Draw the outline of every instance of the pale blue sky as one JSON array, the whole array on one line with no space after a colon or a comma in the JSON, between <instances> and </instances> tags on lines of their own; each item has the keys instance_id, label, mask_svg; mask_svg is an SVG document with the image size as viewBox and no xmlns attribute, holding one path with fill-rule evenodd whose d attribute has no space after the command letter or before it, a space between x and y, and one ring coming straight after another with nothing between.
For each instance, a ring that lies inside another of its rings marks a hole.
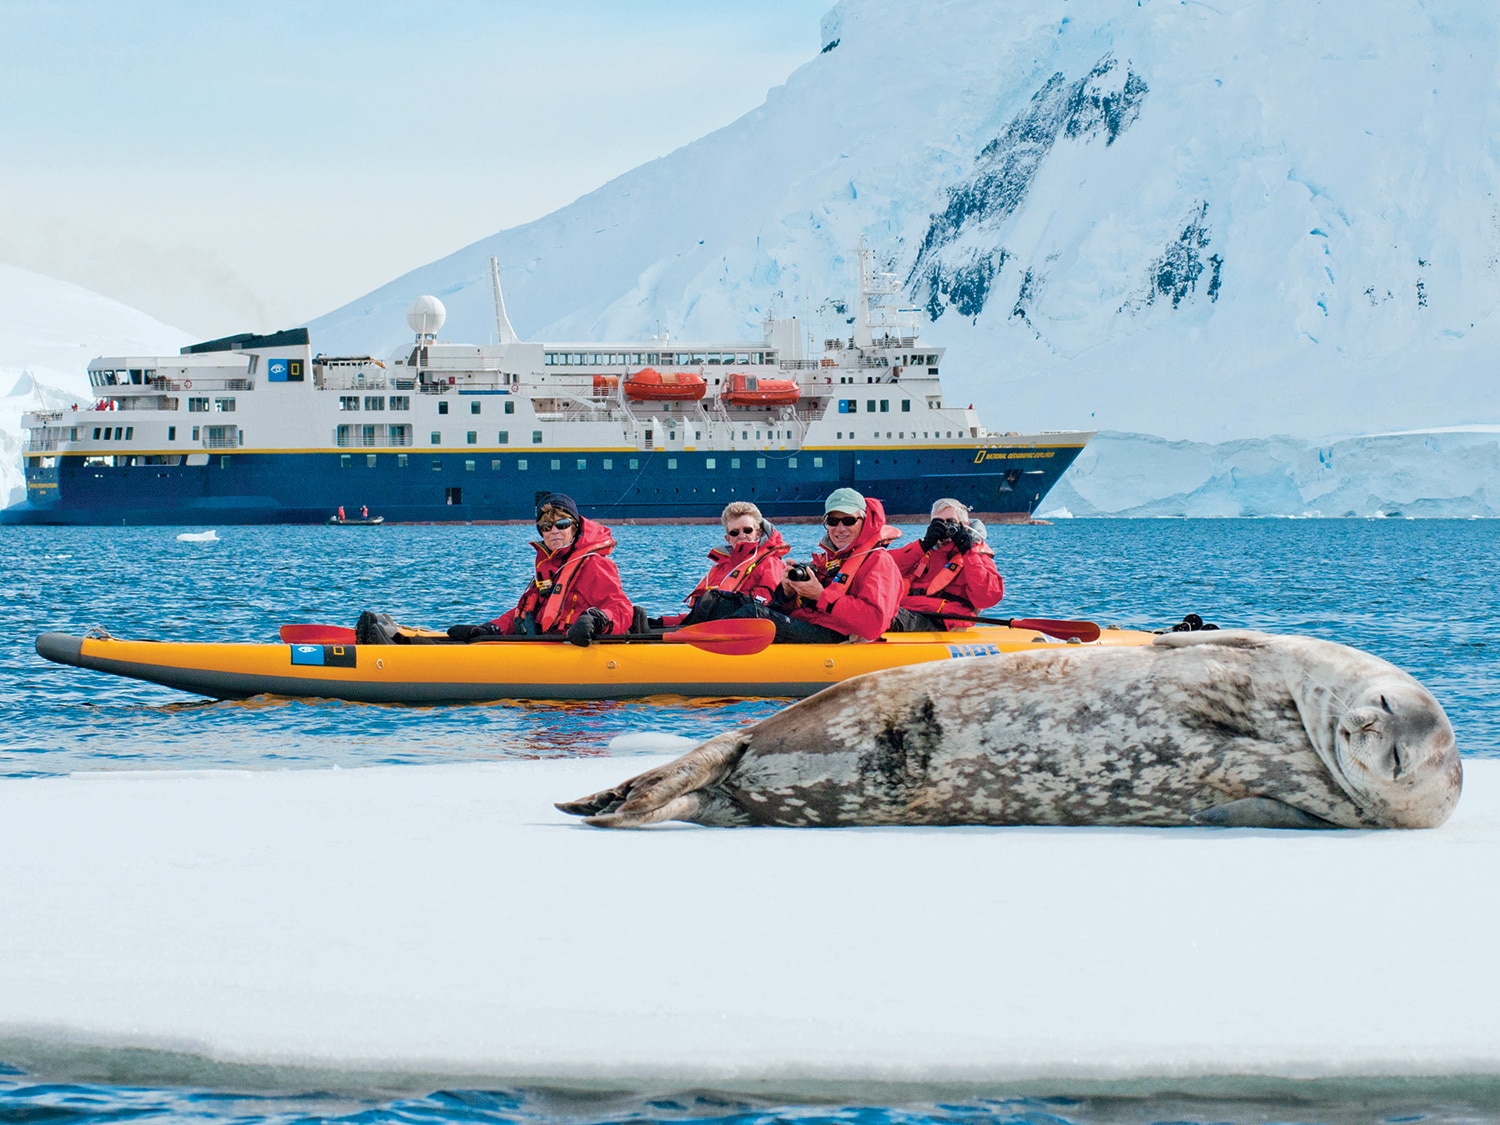
<instances>
[{"instance_id":1,"label":"pale blue sky","mask_svg":"<svg viewBox=\"0 0 1500 1125\"><path fill-rule=\"evenodd\" d=\"M89 286L199 335L269 328L309 319L405 271L491 233L539 217L627 170L732 121L819 51L818 22L833 0L651 0L629 4L587 0L553 3L182 0L0 0L0 212L0 261Z\"/></svg>"}]
</instances>

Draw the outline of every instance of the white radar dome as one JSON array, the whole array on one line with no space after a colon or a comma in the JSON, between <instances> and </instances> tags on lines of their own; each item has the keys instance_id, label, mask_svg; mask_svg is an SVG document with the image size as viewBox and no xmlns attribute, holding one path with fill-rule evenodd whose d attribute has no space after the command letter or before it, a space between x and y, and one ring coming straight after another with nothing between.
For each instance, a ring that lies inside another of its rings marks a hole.
<instances>
[{"instance_id":1,"label":"white radar dome","mask_svg":"<svg viewBox=\"0 0 1500 1125\"><path fill-rule=\"evenodd\" d=\"M408 309L407 316L408 324L417 335L434 335L440 330L446 319L446 310L442 302L434 296L426 295L417 298Z\"/></svg>"}]
</instances>

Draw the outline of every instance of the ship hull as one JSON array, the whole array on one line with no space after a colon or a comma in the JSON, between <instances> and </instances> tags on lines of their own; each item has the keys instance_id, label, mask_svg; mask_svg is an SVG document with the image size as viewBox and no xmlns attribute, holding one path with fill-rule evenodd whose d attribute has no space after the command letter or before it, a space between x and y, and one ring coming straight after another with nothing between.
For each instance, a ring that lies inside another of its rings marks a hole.
<instances>
[{"instance_id":1,"label":"ship hull","mask_svg":"<svg viewBox=\"0 0 1500 1125\"><path fill-rule=\"evenodd\" d=\"M389 523L529 522L534 518L536 496L557 490L571 494L588 516L619 522L713 520L733 500L753 500L770 519L818 518L825 498L834 488L851 487L882 500L893 517L925 520L935 498L957 497L988 520L1025 520L1081 451L1082 444L994 444L978 447L643 452L638 450L465 451L251 452L212 455L203 465L99 465L79 456L60 456L45 468L28 466L28 501L0 513L0 523L66 525L324 524L340 506L357 512L363 506Z\"/></svg>"}]
</instances>

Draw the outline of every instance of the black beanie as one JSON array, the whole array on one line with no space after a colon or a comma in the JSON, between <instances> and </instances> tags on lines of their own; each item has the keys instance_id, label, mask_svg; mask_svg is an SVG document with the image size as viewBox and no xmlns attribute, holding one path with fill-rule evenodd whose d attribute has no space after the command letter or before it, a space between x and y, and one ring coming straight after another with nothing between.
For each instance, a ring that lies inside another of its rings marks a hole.
<instances>
[{"instance_id":1,"label":"black beanie","mask_svg":"<svg viewBox=\"0 0 1500 1125\"><path fill-rule=\"evenodd\" d=\"M576 522L582 519L575 501L569 496L561 493L552 493L544 497L537 505L537 518L541 517L543 509L548 507L568 513Z\"/></svg>"}]
</instances>

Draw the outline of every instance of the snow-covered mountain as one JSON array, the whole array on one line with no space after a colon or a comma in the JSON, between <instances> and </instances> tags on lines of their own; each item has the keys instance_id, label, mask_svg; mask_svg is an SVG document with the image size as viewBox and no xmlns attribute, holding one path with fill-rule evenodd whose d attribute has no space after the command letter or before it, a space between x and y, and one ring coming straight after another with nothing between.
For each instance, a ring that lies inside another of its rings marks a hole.
<instances>
[{"instance_id":1,"label":"snow-covered mountain","mask_svg":"<svg viewBox=\"0 0 1500 1125\"><path fill-rule=\"evenodd\" d=\"M33 409L62 409L91 400L87 376L88 360L103 354L123 355L172 353L191 340L185 333L155 321L139 311L88 290L32 272L0 265L0 507L25 498L20 453L27 435L20 425L21 414Z\"/></svg>"},{"instance_id":2,"label":"snow-covered mountain","mask_svg":"<svg viewBox=\"0 0 1500 1125\"><path fill-rule=\"evenodd\" d=\"M1149 435L1105 432L1094 439L1044 500L1040 516L1231 517L1280 516L1369 517L1500 517L1500 425L1366 436L1318 443L1287 437L1239 440L1215 444L1167 440Z\"/></svg>"},{"instance_id":3,"label":"snow-covered mountain","mask_svg":"<svg viewBox=\"0 0 1500 1125\"><path fill-rule=\"evenodd\" d=\"M847 251L863 237L932 320L925 335L949 348L943 377L997 428L1091 427L1205 441L1286 433L1300 437L1500 422L1500 315L1500 80L1500 8L1456 0L1277 0L1224 6L1160 0L841 0L824 19L821 48L756 110L725 128L625 175L541 220L495 234L312 322L315 346L328 351L385 351L407 340L403 311L418 293L436 293L449 307L448 337L484 341L494 332L487 259L500 258L511 320L527 338L756 337L766 310L801 313L821 334L838 335L853 279Z\"/></svg>"}]
</instances>

